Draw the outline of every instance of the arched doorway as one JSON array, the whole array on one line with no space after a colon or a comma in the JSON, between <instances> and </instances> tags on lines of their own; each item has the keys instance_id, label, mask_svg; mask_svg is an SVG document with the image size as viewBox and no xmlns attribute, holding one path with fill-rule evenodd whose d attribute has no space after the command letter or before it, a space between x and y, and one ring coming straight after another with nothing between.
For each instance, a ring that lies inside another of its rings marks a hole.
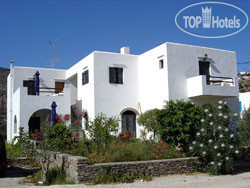
<instances>
[{"instance_id":1,"label":"arched doorway","mask_svg":"<svg viewBox=\"0 0 250 188\"><path fill-rule=\"evenodd\" d=\"M29 134L34 134L35 130L36 130L40 131L40 127L45 120L46 122L47 118L49 122L50 120L50 118L51 110L47 109L43 109L39 110L33 113L29 120L28 124L29 128Z\"/></svg>"},{"instance_id":2,"label":"arched doorway","mask_svg":"<svg viewBox=\"0 0 250 188\"><path fill-rule=\"evenodd\" d=\"M122 131L127 131L131 133L134 139L135 137L136 139L136 115L133 111L129 110L128 110L122 113Z\"/></svg>"}]
</instances>

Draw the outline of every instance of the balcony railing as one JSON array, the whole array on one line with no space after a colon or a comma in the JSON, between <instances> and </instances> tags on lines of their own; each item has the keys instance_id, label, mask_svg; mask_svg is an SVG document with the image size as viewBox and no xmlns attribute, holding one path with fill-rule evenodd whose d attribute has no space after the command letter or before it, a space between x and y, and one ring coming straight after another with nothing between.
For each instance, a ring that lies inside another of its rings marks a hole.
<instances>
[{"instance_id":1,"label":"balcony railing","mask_svg":"<svg viewBox=\"0 0 250 188\"><path fill-rule=\"evenodd\" d=\"M43 87L38 88L40 89L40 93L44 93L48 95L46 96L64 96L63 88L57 88Z\"/></svg>"},{"instance_id":2,"label":"balcony railing","mask_svg":"<svg viewBox=\"0 0 250 188\"><path fill-rule=\"evenodd\" d=\"M234 82L233 78L227 77L223 77L213 76L207 75L206 77L207 81L207 85L222 86L229 86L233 87L235 85Z\"/></svg>"}]
</instances>

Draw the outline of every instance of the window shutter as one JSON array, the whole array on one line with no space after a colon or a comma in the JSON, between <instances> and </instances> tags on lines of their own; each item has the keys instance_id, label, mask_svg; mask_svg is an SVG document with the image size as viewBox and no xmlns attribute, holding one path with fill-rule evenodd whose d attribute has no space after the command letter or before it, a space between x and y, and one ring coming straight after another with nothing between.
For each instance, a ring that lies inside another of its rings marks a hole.
<instances>
[{"instance_id":1,"label":"window shutter","mask_svg":"<svg viewBox=\"0 0 250 188\"><path fill-rule=\"evenodd\" d=\"M89 72L90 71L86 70L86 83L89 83Z\"/></svg>"},{"instance_id":2,"label":"window shutter","mask_svg":"<svg viewBox=\"0 0 250 188\"><path fill-rule=\"evenodd\" d=\"M114 68L110 67L109 70L109 81L110 83L114 83L114 75L113 77L114 73L115 75Z\"/></svg>"},{"instance_id":3,"label":"window shutter","mask_svg":"<svg viewBox=\"0 0 250 188\"><path fill-rule=\"evenodd\" d=\"M123 69L121 68L117 68L118 72L118 82L119 84L123 84Z\"/></svg>"},{"instance_id":4,"label":"window shutter","mask_svg":"<svg viewBox=\"0 0 250 188\"><path fill-rule=\"evenodd\" d=\"M82 84L83 86L85 81L83 80L85 79L84 76L84 71L82 74Z\"/></svg>"}]
</instances>

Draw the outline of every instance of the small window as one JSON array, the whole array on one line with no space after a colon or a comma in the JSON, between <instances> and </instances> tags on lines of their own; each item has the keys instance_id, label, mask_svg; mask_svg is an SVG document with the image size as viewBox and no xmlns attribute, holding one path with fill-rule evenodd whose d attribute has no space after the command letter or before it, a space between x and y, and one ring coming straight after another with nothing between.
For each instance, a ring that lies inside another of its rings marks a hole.
<instances>
[{"instance_id":1,"label":"small window","mask_svg":"<svg viewBox=\"0 0 250 188\"><path fill-rule=\"evenodd\" d=\"M123 84L123 68L111 67L109 69L109 79L110 83L119 84Z\"/></svg>"},{"instance_id":2,"label":"small window","mask_svg":"<svg viewBox=\"0 0 250 188\"><path fill-rule=\"evenodd\" d=\"M160 61L159 59L159 68L162 69L164 68L164 62L162 58Z\"/></svg>"},{"instance_id":3,"label":"small window","mask_svg":"<svg viewBox=\"0 0 250 188\"><path fill-rule=\"evenodd\" d=\"M89 83L89 71L87 70L83 72L82 75L82 85L84 85L88 83Z\"/></svg>"},{"instance_id":4,"label":"small window","mask_svg":"<svg viewBox=\"0 0 250 188\"><path fill-rule=\"evenodd\" d=\"M23 87L27 87L28 89L28 95L36 95L35 88L35 81L33 80L24 80L23 83Z\"/></svg>"}]
</instances>

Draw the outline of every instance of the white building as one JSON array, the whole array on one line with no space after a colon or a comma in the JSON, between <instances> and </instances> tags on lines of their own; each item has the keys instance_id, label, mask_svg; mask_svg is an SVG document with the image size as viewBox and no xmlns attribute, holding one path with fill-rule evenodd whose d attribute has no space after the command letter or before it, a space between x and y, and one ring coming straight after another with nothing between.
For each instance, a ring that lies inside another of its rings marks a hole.
<instances>
[{"instance_id":1,"label":"white building","mask_svg":"<svg viewBox=\"0 0 250 188\"><path fill-rule=\"evenodd\" d=\"M94 51L86 57L67 70L63 70L36 68L18 67L11 68L11 72L8 78L8 125L7 138L10 142L18 133L18 127L23 126L26 131L31 131L39 127L45 117L49 115L51 107L50 106L54 100L57 104L57 114L73 113L73 117L79 114L83 109L87 111L91 120L99 113L103 113L109 116L119 116L122 121L120 129L126 129L133 133L134 136L140 137L140 128L136 121L138 115L149 109L160 108L164 105L164 101L175 100L179 99L189 100L199 104L213 103L219 100L226 100L231 108L233 112L239 112L238 97L238 82L237 75L236 56L235 52L209 48L167 42L140 55L131 55L128 47L121 48L121 52L117 53ZM36 71L40 71L40 95L34 95L34 75Z\"/></svg>"},{"instance_id":2,"label":"white building","mask_svg":"<svg viewBox=\"0 0 250 188\"><path fill-rule=\"evenodd\" d=\"M250 107L250 92L247 92L243 93L239 93L240 108L241 112L242 112L249 109Z\"/></svg>"}]
</instances>

